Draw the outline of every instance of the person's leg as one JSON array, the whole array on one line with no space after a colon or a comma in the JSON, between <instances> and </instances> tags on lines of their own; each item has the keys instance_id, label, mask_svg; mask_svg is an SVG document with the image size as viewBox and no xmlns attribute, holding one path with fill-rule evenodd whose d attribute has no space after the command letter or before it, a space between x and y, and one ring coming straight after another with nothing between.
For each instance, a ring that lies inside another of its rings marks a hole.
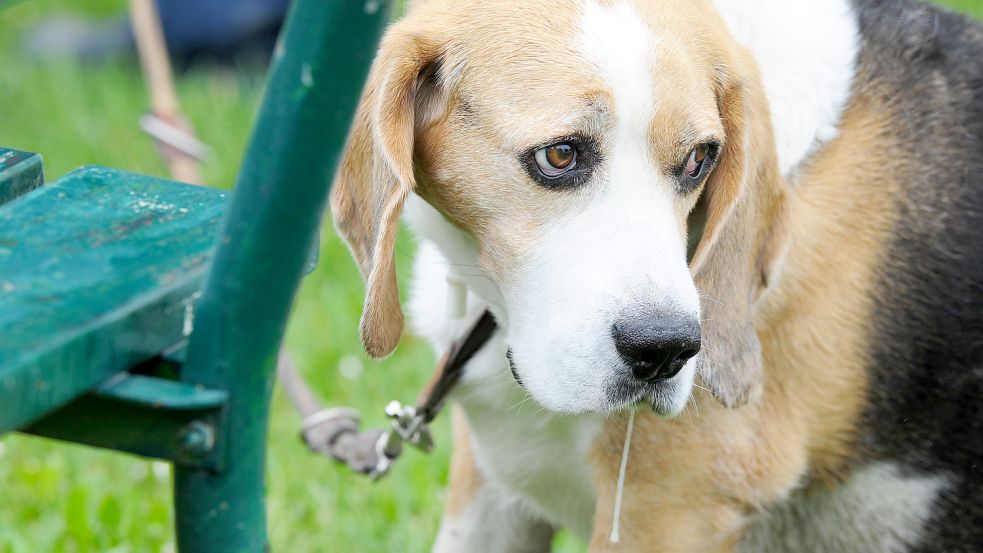
<instances>
[{"instance_id":1,"label":"person's leg","mask_svg":"<svg viewBox=\"0 0 983 553\"><path fill-rule=\"evenodd\" d=\"M183 67L200 58L230 61L242 53L255 52L269 56L289 4L289 0L156 0L167 45L176 66ZM133 55L135 51L134 41L128 18L123 15L116 19L104 21L89 21L72 17L58 16L45 20L26 34L24 41L27 54L40 57L72 57L85 62L97 62L112 57Z\"/></svg>"}]
</instances>

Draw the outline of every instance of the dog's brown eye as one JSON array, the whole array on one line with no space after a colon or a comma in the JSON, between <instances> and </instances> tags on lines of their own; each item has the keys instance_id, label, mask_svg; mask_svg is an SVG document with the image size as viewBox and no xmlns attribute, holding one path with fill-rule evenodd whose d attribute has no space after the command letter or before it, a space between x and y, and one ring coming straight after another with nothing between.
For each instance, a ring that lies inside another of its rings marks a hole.
<instances>
[{"instance_id":1,"label":"dog's brown eye","mask_svg":"<svg viewBox=\"0 0 983 553\"><path fill-rule=\"evenodd\" d=\"M692 150L686 164L685 171L686 175L692 178L699 178L703 172L704 167L711 148L709 144L701 144Z\"/></svg>"},{"instance_id":2,"label":"dog's brown eye","mask_svg":"<svg viewBox=\"0 0 983 553\"><path fill-rule=\"evenodd\" d=\"M576 166L577 158L577 150L571 143L560 143L542 148L535 153L535 161L540 171L546 176L552 178L558 177L571 170Z\"/></svg>"}]
</instances>

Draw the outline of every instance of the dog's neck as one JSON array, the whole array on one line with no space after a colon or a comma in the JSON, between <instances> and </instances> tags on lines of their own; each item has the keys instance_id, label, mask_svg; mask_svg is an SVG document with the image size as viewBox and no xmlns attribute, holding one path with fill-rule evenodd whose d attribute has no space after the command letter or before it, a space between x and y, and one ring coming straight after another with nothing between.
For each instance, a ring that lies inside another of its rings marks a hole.
<instances>
[{"instance_id":1,"label":"dog's neck","mask_svg":"<svg viewBox=\"0 0 983 553\"><path fill-rule=\"evenodd\" d=\"M504 298L501 290L480 265L478 245L474 238L450 222L436 209L414 192L408 199L404 213L404 219L417 236L433 243L449 264L448 273L463 284L472 293L478 296L484 302L495 317L498 324L504 328L508 328L508 318Z\"/></svg>"},{"instance_id":2,"label":"dog's neck","mask_svg":"<svg viewBox=\"0 0 983 553\"><path fill-rule=\"evenodd\" d=\"M772 116L779 167L784 176L790 176L804 159L839 133L838 126L851 92L860 42L856 18L850 0L713 0L735 39L749 48L757 61Z\"/></svg>"}]
</instances>

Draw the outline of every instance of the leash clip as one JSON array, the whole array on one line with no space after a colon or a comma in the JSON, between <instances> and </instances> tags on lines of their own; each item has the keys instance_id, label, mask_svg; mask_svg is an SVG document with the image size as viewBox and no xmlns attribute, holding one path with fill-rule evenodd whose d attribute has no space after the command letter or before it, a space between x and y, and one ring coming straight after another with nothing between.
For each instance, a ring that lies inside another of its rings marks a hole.
<instances>
[{"instance_id":1,"label":"leash clip","mask_svg":"<svg viewBox=\"0 0 983 553\"><path fill-rule=\"evenodd\" d=\"M415 407L402 405L399 401L393 400L385 407L385 413L391 420L391 429L380 436L376 444L376 449L378 456L378 462L369 475L374 480L378 480L387 474L395 461L402 454L404 442L428 455L433 450L434 444L432 436L424 415L417 412Z\"/></svg>"}]
</instances>

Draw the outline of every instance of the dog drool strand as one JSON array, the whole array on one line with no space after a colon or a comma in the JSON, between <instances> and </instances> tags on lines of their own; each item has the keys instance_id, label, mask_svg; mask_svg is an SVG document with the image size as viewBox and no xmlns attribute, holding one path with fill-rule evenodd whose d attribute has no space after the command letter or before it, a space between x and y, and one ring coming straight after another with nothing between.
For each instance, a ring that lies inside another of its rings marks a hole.
<instances>
[{"instance_id":1,"label":"dog drool strand","mask_svg":"<svg viewBox=\"0 0 983 553\"><path fill-rule=\"evenodd\" d=\"M612 529L610 536L610 542L614 544L618 544L620 540L620 519L625 480L635 417L635 412L633 409L629 414L626 435L623 448L617 484L615 501L613 514Z\"/></svg>"}]
</instances>

